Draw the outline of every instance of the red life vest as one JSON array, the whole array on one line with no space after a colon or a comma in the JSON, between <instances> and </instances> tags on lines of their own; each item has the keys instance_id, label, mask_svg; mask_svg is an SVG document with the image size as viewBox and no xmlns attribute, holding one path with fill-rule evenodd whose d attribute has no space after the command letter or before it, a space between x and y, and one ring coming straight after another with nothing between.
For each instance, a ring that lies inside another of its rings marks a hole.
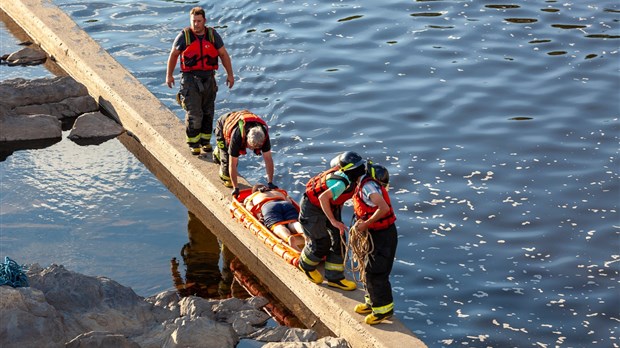
<instances>
[{"instance_id":1,"label":"red life vest","mask_svg":"<svg viewBox=\"0 0 620 348\"><path fill-rule=\"evenodd\" d=\"M207 36L200 39L193 33L192 29L188 27L183 30L185 35L186 49L181 54L180 66L182 72L187 72L199 70L201 71L214 70L218 70L218 58L219 54L214 45L215 40L214 37L213 28L207 27Z\"/></svg>"},{"instance_id":2,"label":"red life vest","mask_svg":"<svg viewBox=\"0 0 620 348\"><path fill-rule=\"evenodd\" d=\"M344 182L347 187L345 190L336 200L330 199L330 205L332 210L336 207L341 206L354 195L355 183L351 183L349 180L334 174L340 168L336 166L310 179L307 184L305 193L311 203L317 207L321 207L320 202L318 197L328 189L327 182L328 179L336 179Z\"/></svg>"},{"instance_id":3,"label":"red life vest","mask_svg":"<svg viewBox=\"0 0 620 348\"><path fill-rule=\"evenodd\" d=\"M244 126L249 122L255 122L260 123L265 131L265 137L268 138L268 127L265 121L256 115L247 110L231 112L224 122L223 129L223 133L226 145L229 145L235 128L238 127L242 138L242 144L239 151L241 155L246 154L247 140L246 141L247 131ZM254 152L258 155L262 154L260 149L255 149Z\"/></svg>"},{"instance_id":4,"label":"red life vest","mask_svg":"<svg viewBox=\"0 0 620 348\"><path fill-rule=\"evenodd\" d=\"M364 177L358 186L359 188L353 198L353 204L354 212L358 220L359 219L366 220L371 217L374 212L379 208L375 206L373 207L365 203L363 199L363 192L361 188L368 182L372 180L378 183L381 188L381 191L383 198L389 206L389 213L384 216L377 221L369 225L369 230L382 230L387 228L394 223L396 219L387 190L376 180L369 176Z\"/></svg>"}]
</instances>

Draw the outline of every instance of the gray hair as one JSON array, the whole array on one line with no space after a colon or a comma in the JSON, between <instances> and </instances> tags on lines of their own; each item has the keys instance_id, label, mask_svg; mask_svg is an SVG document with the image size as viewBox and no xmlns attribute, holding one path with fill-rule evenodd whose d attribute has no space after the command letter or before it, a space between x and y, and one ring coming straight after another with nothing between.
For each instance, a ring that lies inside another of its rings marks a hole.
<instances>
[{"instance_id":1,"label":"gray hair","mask_svg":"<svg viewBox=\"0 0 620 348\"><path fill-rule=\"evenodd\" d=\"M248 132L247 137L247 145L252 149L260 149L263 145L265 141L265 133L262 127L260 126L256 126L251 128Z\"/></svg>"}]
</instances>

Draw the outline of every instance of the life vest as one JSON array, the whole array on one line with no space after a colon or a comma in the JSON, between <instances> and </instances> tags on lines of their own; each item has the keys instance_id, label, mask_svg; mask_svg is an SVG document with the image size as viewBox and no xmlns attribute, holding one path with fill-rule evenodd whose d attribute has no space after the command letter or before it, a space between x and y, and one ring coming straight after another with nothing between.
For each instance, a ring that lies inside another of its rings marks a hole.
<instances>
[{"instance_id":1,"label":"life vest","mask_svg":"<svg viewBox=\"0 0 620 348\"><path fill-rule=\"evenodd\" d=\"M261 201L257 204L252 207L250 212L255 216L262 210L262 208L266 203L274 201L281 201L285 200L288 195L286 191L281 189L275 189L272 191L276 191L281 193L285 196L283 197L266 197ZM254 199L254 197L263 192L257 191L247 197L246 200L250 201Z\"/></svg>"},{"instance_id":2,"label":"life vest","mask_svg":"<svg viewBox=\"0 0 620 348\"><path fill-rule=\"evenodd\" d=\"M181 54L180 66L182 72L187 72L199 70L203 71L208 70L218 70L218 58L219 54L214 44L215 40L214 37L213 28L208 27L206 37L200 39L193 33L192 29L188 27L183 30L185 36L186 48Z\"/></svg>"},{"instance_id":3,"label":"life vest","mask_svg":"<svg viewBox=\"0 0 620 348\"><path fill-rule=\"evenodd\" d=\"M341 206L354 195L355 183L351 183L348 179L338 175L333 174L340 169L336 166L310 179L307 184L305 193L311 203L317 207L321 207L319 199L319 196L328 189L327 182L328 179L335 179L344 182L347 187L345 190L336 200L330 199L330 205L332 209L338 206Z\"/></svg>"},{"instance_id":4,"label":"life vest","mask_svg":"<svg viewBox=\"0 0 620 348\"><path fill-rule=\"evenodd\" d=\"M268 138L268 127L265 121L258 116L246 110L243 110L230 113L224 122L223 129L223 133L226 145L229 145L235 128L238 127L242 138L242 142L239 153L242 155L246 154L247 140L246 141L247 131L244 126L249 122L255 122L261 124L265 132L265 137ZM260 155L261 153L261 149L254 149L255 154Z\"/></svg>"},{"instance_id":5,"label":"life vest","mask_svg":"<svg viewBox=\"0 0 620 348\"><path fill-rule=\"evenodd\" d=\"M376 180L368 175L361 180L357 194L354 195L353 200L353 206L354 212L358 220L359 219L366 220L371 217L374 212L379 208L375 206L370 206L363 201L363 192L361 188L368 182L371 180L381 184ZM386 189L380 185L381 189L381 193L389 208L389 213L384 216L377 221L372 223L367 227L371 230L382 230L387 228L397 220L393 210L389 196Z\"/></svg>"}]
</instances>

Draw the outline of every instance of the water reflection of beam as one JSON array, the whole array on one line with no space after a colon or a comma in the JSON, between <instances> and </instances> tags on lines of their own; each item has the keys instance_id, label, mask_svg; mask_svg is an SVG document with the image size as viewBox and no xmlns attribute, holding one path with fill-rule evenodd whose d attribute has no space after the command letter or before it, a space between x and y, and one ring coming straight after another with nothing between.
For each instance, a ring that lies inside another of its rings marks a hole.
<instances>
[{"instance_id":1,"label":"water reflection of beam","mask_svg":"<svg viewBox=\"0 0 620 348\"><path fill-rule=\"evenodd\" d=\"M135 139L126 132L118 137L119 141L159 179L184 205L198 217L206 227L216 235L218 239L228 247L252 273L258 277L269 289L271 293L293 312L295 316L305 323L312 323L311 327L322 337L327 336L335 336L333 332L328 328L293 294L282 280L277 277L249 250L233 235L229 233L221 233L228 229L199 200L194 198L187 188L183 185L153 156Z\"/></svg>"}]
</instances>

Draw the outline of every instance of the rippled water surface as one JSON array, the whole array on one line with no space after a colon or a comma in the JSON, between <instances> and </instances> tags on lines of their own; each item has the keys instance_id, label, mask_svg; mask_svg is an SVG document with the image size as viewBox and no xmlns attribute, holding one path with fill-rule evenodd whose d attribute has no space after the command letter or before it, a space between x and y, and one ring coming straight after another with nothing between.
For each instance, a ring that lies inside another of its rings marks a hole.
<instances>
[{"instance_id":1,"label":"rippled water surface","mask_svg":"<svg viewBox=\"0 0 620 348\"><path fill-rule=\"evenodd\" d=\"M234 1L205 4L209 24L220 32L233 61L237 82L231 91L226 90L224 73L219 74L218 114L245 107L266 118L272 129L278 184L299 198L307 179L324 168L335 153L350 149L387 166L391 175L391 196L398 214L399 247L392 277L398 318L431 347L467 346L476 347L611 347L620 345L620 316L619 263L620 257L619 178L620 5L615 1L521 1L510 3L482 1ZM112 277L146 295L171 287L167 263L186 242L187 210L115 140L93 149L60 144L43 150L17 152L0 165L2 176L2 244L22 260L61 263ZM55 0L58 5L182 119L183 115L173 99L175 91L164 86L166 60L173 37L189 22L188 11L197 1L134 1L82 2ZM241 171L251 183L262 179L261 160L242 158Z\"/></svg>"}]
</instances>

